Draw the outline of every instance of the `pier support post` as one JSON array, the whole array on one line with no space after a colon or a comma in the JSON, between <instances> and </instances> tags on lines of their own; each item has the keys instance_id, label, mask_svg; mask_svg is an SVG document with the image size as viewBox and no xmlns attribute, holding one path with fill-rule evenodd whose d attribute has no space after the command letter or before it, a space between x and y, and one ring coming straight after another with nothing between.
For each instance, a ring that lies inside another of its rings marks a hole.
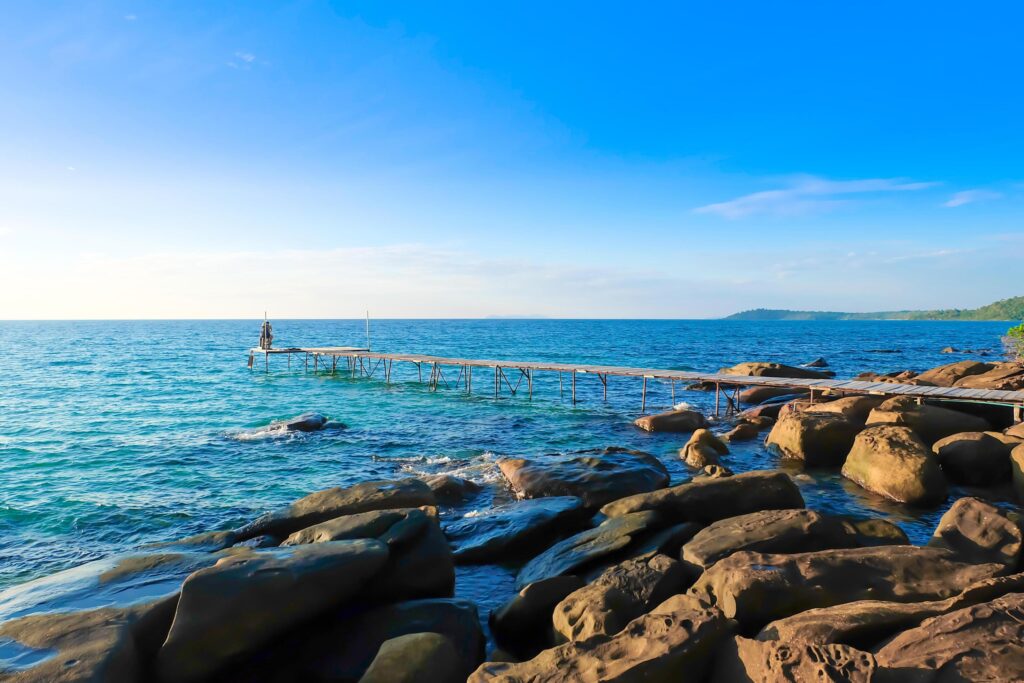
<instances>
[{"instance_id":1,"label":"pier support post","mask_svg":"<svg viewBox=\"0 0 1024 683\"><path fill-rule=\"evenodd\" d=\"M607 386L608 374L601 375L603 374L598 374L599 379L602 381L603 387L603 400L607 403Z\"/></svg>"},{"instance_id":2,"label":"pier support post","mask_svg":"<svg viewBox=\"0 0 1024 683\"><path fill-rule=\"evenodd\" d=\"M472 389L472 371L473 367L471 366L467 366L467 370L466 385L467 395L471 395Z\"/></svg>"},{"instance_id":3,"label":"pier support post","mask_svg":"<svg viewBox=\"0 0 1024 683\"><path fill-rule=\"evenodd\" d=\"M528 389L529 393L529 399L532 400L533 390L532 369L528 369L527 372Z\"/></svg>"},{"instance_id":4,"label":"pier support post","mask_svg":"<svg viewBox=\"0 0 1024 683\"><path fill-rule=\"evenodd\" d=\"M575 369L572 373L572 402L574 406L577 402L576 391L576 373Z\"/></svg>"},{"instance_id":5,"label":"pier support post","mask_svg":"<svg viewBox=\"0 0 1024 683\"><path fill-rule=\"evenodd\" d=\"M646 409L646 404L647 382L647 376L644 374L642 382L642 399L641 414L645 413Z\"/></svg>"},{"instance_id":6,"label":"pier support post","mask_svg":"<svg viewBox=\"0 0 1024 683\"><path fill-rule=\"evenodd\" d=\"M248 367L251 371L253 369L254 361L254 353L250 352L248 360Z\"/></svg>"},{"instance_id":7,"label":"pier support post","mask_svg":"<svg viewBox=\"0 0 1024 683\"><path fill-rule=\"evenodd\" d=\"M269 374L269 355L271 355L267 352L265 352L265 372Z\"/></svg>"},{"instance_id":8,"label":"pier support post","mask_svg":"<svg viewBox=\"0 0 1024 683\"><path fill-rule=\"evenodd\" d=\"M560 401L563 397L563 391L562 372L560 371L558 373L559 391L559 395Z\"/></svg>"},{"instance_id":9,"label":"pier support post","mask_svg":"<svg viewBox=\"0 0 1024 683\"><path fill-rule=\"evenodd\" d=\"M494 376L494 398L497 399L499 390L499 367L495 365Z\"/></svg>"},{"instance_id":10,"label":"pier support post","mask_svg":"<svg viewBox=\"0 0 1024 683\"><path fill-rule=\"evenodd\" d=\"M675 384L675 380L673 378L671 381L671 395L672 407L674 408L676 404Z\"/></svg>"},{"instance_id":11,"label":"pier support post","mask_svg":"<svg viewBox=\"0 0 1024 683\"><path fill-rule=\"evenodd\" d=\"M716 382L715 387L715 414L716 419L719 415L720 409L720 392L721 394L720 383Z\"/></svg>"}]
</instances>

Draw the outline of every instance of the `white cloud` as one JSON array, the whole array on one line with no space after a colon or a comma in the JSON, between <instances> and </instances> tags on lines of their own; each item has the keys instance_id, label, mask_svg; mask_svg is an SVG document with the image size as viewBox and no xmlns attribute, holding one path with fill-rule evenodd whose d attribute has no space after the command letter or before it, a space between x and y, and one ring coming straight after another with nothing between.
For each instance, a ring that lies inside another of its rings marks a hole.
<instances>
[{"instance_id":1,"label":"white cloud","mask_svg":"<svg viewBox=\"0 0 1024 683\"><path fill-rule=\"evenodd\" d=\"M976 189L958 192L952 195L950 199L942 205L948 208L953 208L976 202L998 199L1004 196L1000 193L982 189Z\"/></svg>"},{"instance_id":2,"label":"white cloud","mask_svg":"<svg viewBox=\"0 0 1024 683\"><path fill-rule=\"evenodd\" d=\"M729 219L737 219L755 215L796 216L818 213L850 202L844 197L885 192L898 192L922 190L935 186L933 182L913 182L903 178L844 180L832 180L810 176L796 178L787 188L752 193L724 202L711 204L694 209L696 213L714 214Z\"/></svg>"},{"instance_id":3,"label":"white cloud","mask_svg":"<svg viewBox=\"0 0 1024 683\"><path fill-rule=\"evenodd\" d=\"M234 56L246 63L252 63L256 59L255 55L247 52L241 51L236 51Z\"/></svg>"},{"instance_id":4,"label":"white cloud","mask_svg":"<svg viewBox=\"0 0 1024 683\"><path fill-rule=\"evenodd\" d=\"M129 22L137 20L137 16L134 14L128 14L124 16L124 20Z\"/></svg>"}]
</instances>

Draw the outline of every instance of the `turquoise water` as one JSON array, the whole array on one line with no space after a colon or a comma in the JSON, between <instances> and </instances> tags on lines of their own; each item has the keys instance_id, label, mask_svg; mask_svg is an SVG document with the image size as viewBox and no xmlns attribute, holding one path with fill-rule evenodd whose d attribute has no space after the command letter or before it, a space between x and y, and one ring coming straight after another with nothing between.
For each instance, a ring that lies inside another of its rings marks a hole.
<instances>
[{"instance_id":1,"label":"turquoise water","mask_svg":"<svg viewBox=\"0 0 1024 683\"><path fill-rule=\"evenodd\" d=\"M416 380L415 366L394 365L393 385L373 379L303 372L299 364L275 357L269 374L246 369L246 350L257 342L258 321L148 321L144 322L0 322L0 587L151 542L235 525L314 490L363 480L429 472L454 472L492 485L469 506L483 507L506 496L493 460L506 455L534 456L580 448L620 445L648 450L662 458L677 481L690 473L675 454L686 438L642 433L629 424L641 408L639 379L610 378L609 403L603 403L597 377L579 376L580 404L560 399L556 375L538 375L532 403L523 394L493 400L493 375L476 374L472 397L453 389L432 393ZM998 350L1004 323L471 320L391 321L374 321L373 344L376 350L470 357L598 363L711 371L746 359L800 364L823 355L841 378L866 370L921 369L969 356L941 354L943 346ZM811 507L886 515L920 541L928 536L941 510L919 513L884 504L828 473L808 472L798 478ZM363 321L277 321L276 346L363 344ZM347 430L284 436L261 430L268 422L315 410L347 424ZM736 471L779 466L776 458L754 442L737 446L726 462ZM671 405L669 385L651 385L648 410ZM676 398L708 409L714 398L704 393L679 391Z\"/></svg>"}]
</instances>

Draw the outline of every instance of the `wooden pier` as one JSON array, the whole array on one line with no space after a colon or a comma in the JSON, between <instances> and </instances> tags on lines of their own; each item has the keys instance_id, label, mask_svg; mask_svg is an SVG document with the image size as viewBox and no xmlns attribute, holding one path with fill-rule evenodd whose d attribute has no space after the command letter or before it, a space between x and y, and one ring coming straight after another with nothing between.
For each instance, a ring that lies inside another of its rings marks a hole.
<instances>
[{"instance_id":1,"label":"wooden pier","mask_svg":"<svg viewBox=\"0 0 1024 683\"><path fill-rule=\"evenodd\" d=\"M418 380L422 383L424 366L429 370L428 383L433 391L443 382L447 388L452 386L443 372L459 372L453 384L471 394L473 390L473 369L493 370L493 393L496 398L506 389L512 396L525 387L529 399L533 397L535 372L558 373L559 392L563 392L563 377L568 377L573 404L577 402L577 380L579 375L594 375L601 384L603 397L607 401L609 377L633 377L641 380L641 412L646 411L649 379L671 384L671 402L675 403L676 383L683 383L683 389L692 384L714 386L716 416L724 397L727 412L738 411L738 392L744 388L756 386L790 388L796 391L807 391L812 402L816 395L867 394L885 396L910 396L919 400L978 403L1006 406L1013 409L1014 421L1020 422L1024 413L1024 391L1011 391L927 386L855 380L787 378L737 375L645 368L507 360L454 358L415 354L382 353L354 347L295 347L266 350L261 348L250 348L248 366L253 369L256 356L263 353L265 370L269 372L271 355L287 355L290 369L292 355L304 355L304 369L308 371L311 359L314 372L322 371L337 374L339 360L344 359L343 371L353 376L374 377L379 370L385 383L392 382L392 367L395 361L416 366Z\"/></svg>"}]
</instances>

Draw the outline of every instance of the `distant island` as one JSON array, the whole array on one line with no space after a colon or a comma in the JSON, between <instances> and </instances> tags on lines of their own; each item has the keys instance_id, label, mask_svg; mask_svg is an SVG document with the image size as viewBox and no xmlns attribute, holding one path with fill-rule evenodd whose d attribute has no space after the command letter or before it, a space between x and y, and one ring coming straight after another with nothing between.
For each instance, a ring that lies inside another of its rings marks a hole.
<instances>
[{"instance_id":1,"label":"distant island","mask_svg":"<svg viewBox=\"0 0 1024 683\"><path fill-rule=\"evenodd\" d=\"M825 311L805 311L778 309L753 309L729 315L724 319L733 320L925 320L998 321L1017 321L1024 320L1024 296L1018 296L995 302L975 309L907 310L897 311L856 313Z\"/></svg>"}]
</instances>

